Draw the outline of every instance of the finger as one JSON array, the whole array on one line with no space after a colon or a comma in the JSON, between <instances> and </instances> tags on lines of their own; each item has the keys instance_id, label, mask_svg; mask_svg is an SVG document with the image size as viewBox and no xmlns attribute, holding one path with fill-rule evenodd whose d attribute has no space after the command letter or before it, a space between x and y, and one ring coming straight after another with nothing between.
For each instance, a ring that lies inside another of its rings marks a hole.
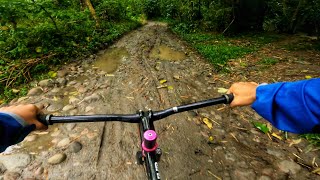
<instances>
[{"instance_id":1,"label":"finger","mask_svg":"<svg viewBox=\"0 0 320 180\"><path fill-rule=\"evenodd\" d=\"M39 119L33 119L32 123L36 125L36 130L46 130L48 127L43 124L42 123L37 120Z\"/></svg>"}]
</instances>

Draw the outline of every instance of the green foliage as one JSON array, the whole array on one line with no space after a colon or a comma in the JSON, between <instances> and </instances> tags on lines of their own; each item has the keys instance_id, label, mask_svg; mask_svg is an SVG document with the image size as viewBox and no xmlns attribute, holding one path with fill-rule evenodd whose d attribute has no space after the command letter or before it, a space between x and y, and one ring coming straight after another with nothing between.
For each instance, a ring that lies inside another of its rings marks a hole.
<instances>
[{"instance_id":1,"label":"green foliage","mask_svg":"<svg viewBox=\"0 0 320 180\"><path fill-rule=\"evenodd\" d=\"M270 57L263 57L261 61L260 60L260 64L267 65L274 65L279 62L278 59L277 59Z\"/></svg>"},{"instance_id":2,"label":"green foliage","mask_svg":"<svg viewBox=\"0 0 320 180\"><path fill-rule=\"evenodd\" d=\"M139 22L143 17L143 8L141 5L142 1L127 0L121 1L114 0L104 1L93 1L93 4L96 9L96 13L101 21L100 26L97 26L88 9L81 5L79 1L61 0L39 0L35 1L31 0L0 0L0 89L1 99L8 98L10 99L17 95L10 90L14 86L16 87L27 82L38 75L40 73L47 73L51 66L61 64L69 59L89 54L111 43L125 33L139 26ZM22 73L19 71L21 64L26 66Z\"/></svg>"},{"instance_id":3,"label":"green foliage","mask_svg":"<svg viewBox=\"0 0 320 180\"><path fill-rule=\"evenodd\" d=\"M265 29L271 31L276 31L294 33L298 31L302 31L310 33L317 33L317 30L319 36L320 18L320 2L317 0L309 0L311 1L300 0L284 1L272 0L268 2L268 10L265 17L264 26Z\"/></svg>"},{"instance_id":4,"label":"green foliage","mask_svg":"<svg viewBox=\"0 0 320 180\"><path fill-rule=\"evenodd\" d=\"M186 33L179 28L173 27L173 31L181 37L188 42L201 54L205 57L215 66L217 70L227 71L227 62L231 59L239 58L253 51L255 47L247 47L244 45L235 44L231 43L233 39L228 38L221 35L222 34L217 34L200 32Z\"/></svg>"},{"instance_id":5,"label":"green foliage","mask_svg":"<svg viewBox=\"0 0 320 180\"><path fill-rule=\"evenodd\" d=\"M223 43L219 43L221 44L198 44L195 46L197 50L207 58L208 58L210 62L214 64L218 69L222 69L226 67L228 60L238 58L252 51L249 48L236 46L231 44Z\"/></svg>"},{"instance_id":6,"label":"green foliage","mask_svg":"<svg viewBox=\"0 0 320 180\"><path fill-rule=\"evenodd\" d=\"M300 136L302 136L302 137L306 139L312 144L318 147L320 147L320 134L305 134Z\"/></svg>"}]
</instances>

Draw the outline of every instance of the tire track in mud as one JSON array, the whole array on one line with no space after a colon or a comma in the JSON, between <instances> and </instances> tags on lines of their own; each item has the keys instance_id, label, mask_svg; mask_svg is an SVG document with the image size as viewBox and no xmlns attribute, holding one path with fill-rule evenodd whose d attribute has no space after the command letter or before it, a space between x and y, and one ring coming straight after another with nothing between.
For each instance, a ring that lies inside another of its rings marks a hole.
<instances>
[{"instance_id":1,"label":"tire track in mud","mask_svg":"<svg viewBox=\"0 0 320 180\"><path fill-rule=\"evenodd\" d=\"M181 44L172 42L177 40L174 36L169 34L165 26L153 25L149 26L147 25L141 29L128 35L126 39L122 39L113 46L117 47L121 47L122 41L126 42L137 43L126 46L127 50L134 53L131 57L131 63L124 67L125 71L120 67L115 76L125 81L128 77L135 87L141 88L141 91L134 92L134 101L130 103L142 110L149 108L156 110L167 108L178 104L183 101L175 93L170 93L165 89L158 89L160 79L165 79L169 82L176 88L180 88L181 94L193 92L193 100L188 101L200 100L195 96L202 97L204 92L198 85L194 85L186 89L183 88L183 83L193 84L192 77L181 83L175 83L175 80L172 78L177 70L177 66L184 64L180 69L189 70L186 66L194 61L186 62L178 62L164 61L150 57L150 53L154 47L164 44L181 50ZM121 178L140 179L145 177L145 173L141 171L144 167L132 168L119 167L116 163L124 164L128 157L127 155L132 154L131 159L135 157L135 153L138 149L139 138L138 131L132 131L132 125L129 125L116 122L111 124L115 127L110 127L109 122L105 129L104 141L102 146L100 162L98 163L100 168L108 168L107 177L112 179L116 177ZM167 158L167 168L163 169L163 177L168 178L173 178L184 177L192 170L184 167L187 164L196 164L200 165L202 162L194 157L186 158L192 151L188 144L190 140L185 138L188 134L190 124L185 122L184 119L187 119L186 115L180 115L179 121L174 121L178 117L169 118L163 122L156 123L156 128L160 130L164 134L168 126L176 130L175 135L171 137L167 135L170 140L168 144L165 139L161 140L165 149L166 144L170 147L178 142L180 144L173 147L178 152L177 155ZM131 93L129 88L113 82L114 86L110 88L112 91L110 97L114 95L117 98L111 98L110 102L115 102L111 108L122 113L126 112L131 113L137 110L130 107L123 109L120 105L128 103L122 98ZM121 132L128 130L129 133L133 134L133 138L123 137ZM161 71L156 71L154 68L159 60L161 63ZM173 166L180 171L175 171L173 176L168 175ZM186 159L185 162L175 163L170 166L169 163L182 159ZM109 161L104 159L113 154L114 158ZM132 38L143 34L145 35L138 40ZM115 93L118 89L122 89L121 93ZM186 128L183 133L179 132L182 128ZM135 143L135 148L127 148L133 145ZM187 154L184 149L190 149ZM195 132L196 125L192 128ZM186 76L183 72L181 77ZM129 49L134 46L134 50ZM140 87L140 83L145 85ZM114 152L114 148L119 151ZM121 144L127 144L122 147ZM201 82L197 83L201 86ZM154 100L150 101L150 97ZM168 174L164 173L169 171Z\"/></svg>"}]
</instances>

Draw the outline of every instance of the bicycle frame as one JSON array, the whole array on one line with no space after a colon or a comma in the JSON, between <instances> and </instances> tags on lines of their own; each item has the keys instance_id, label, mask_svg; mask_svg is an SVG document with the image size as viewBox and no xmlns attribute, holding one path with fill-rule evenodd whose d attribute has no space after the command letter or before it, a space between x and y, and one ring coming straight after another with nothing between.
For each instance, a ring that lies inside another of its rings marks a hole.
<instances>
[{"instance_id":1,"label":"bicycle frame","mask_svg":"<svg viewBox=\"0 0 320 180\"><path fill-rule=\"evenodd\" d=\"M160 174L158 166L158 162L161 156L161 150L156 142L157 136L153 122L162 119L173 114L174 114L190 110L225 103L223 104L228 104L232 102L233 98L233 94L226 94L221 97L202 101L180 106L175 107L160 111L152 112L151 110L144 112L140 110L137 114L125 115L117 115L113 114L109 115L91 115L69 116L63 116L41 115L38 117L39 121L46 125L51 125L55 123L63 123L86 122L115 121L118 121L130 123L139 123L141 146L141 151L137 151L137 164L145 164L147 175L149 180L160 180Z\"/></svg>"}]
</instances>

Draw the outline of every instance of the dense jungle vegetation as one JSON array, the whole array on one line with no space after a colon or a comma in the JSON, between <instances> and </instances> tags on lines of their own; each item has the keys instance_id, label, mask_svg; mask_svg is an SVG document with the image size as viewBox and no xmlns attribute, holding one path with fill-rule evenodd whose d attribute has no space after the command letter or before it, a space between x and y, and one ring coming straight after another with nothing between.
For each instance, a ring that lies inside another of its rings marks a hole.
<instances>
[{"instance_id":1,"label":"dense jungle vegetation","mask_svg":"<svg viewBox=\"0 0 320 180\"><path fill-rule=\"evenodd\" d=\"M145 0L0 0L0 91L2 100L12 99L15 95L26 95L26 83L40 76L56 76L49 69L71 60L89 55L107 46L122 35L139 26L147 19L158 19L168 21L172 30L186 40L213 63L219 70L226 70L226 63L229 59L238 57L255 50L261 45L276 40L283 33L305 33L311 36L320 36L320 2L316 0L273 0L267 1L261 0ZM252 39L254 43L248 45L230 44L227 40L233 37ZM320 49L319 41L313 41L309 48ZM218 39L219 43L212 44L211 42Z\"/></svg>"}]
</instances>

